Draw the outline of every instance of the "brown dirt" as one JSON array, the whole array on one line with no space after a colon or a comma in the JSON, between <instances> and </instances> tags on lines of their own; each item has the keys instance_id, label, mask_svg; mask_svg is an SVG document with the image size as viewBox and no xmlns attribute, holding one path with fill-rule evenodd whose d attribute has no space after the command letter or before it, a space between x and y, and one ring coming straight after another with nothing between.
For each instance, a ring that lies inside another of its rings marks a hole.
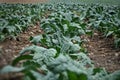
<instances>
[{"instance_id":1,"label":"brown dirt","mask_svg":"<svg viewBox=\"0 0 120 80\"><path fill-rule=\"evenodd\" d=\"M89 56L93 61L96 67L103 67L109 72L113 72L117 70L120 70L120 49L115 49L114 47L114 43L112 38L104 38L103 35L98 32L93 34L95 35L91 38L88 38L87 49L89 53Z\"/></svg>"},{"instance_id":2,"label":"brown dirt","mask_svg":"<svg viewBox=\"0 0 120 80\"><path fill-rule=\"evenodd\" d=\"M47 0L0 0L0 3L40 3L47 2Z\"/></svg>"},{"instance_id":3,"label":"brown dirt","mask_svg":"<svg viewBox=\"0 0 120 80\"><path fill-rule=\"evenodd\" d=\"M1 68L6 65L11 64L12 60L17 56L18 56L18 54L21 50L30 45L31 45L30 41L29 40L30 36L33 36L38 35L42 33L43 33L39 27L40 26L33 26L35 27L30 27L24 32L19 35L16 39L17 40L11 39L13 40L8 39L7 38L4 42L0 43L0 47L1 51L0 56L0 68ZM10 80L10 78L8 77L10 77L14 78L15 76L5 75L5 80ZM4 75L0 76L0 80L3 80L4 76L2 76ZM17 74L16 76L19 77Z\"/></svg>"}]
</instances>

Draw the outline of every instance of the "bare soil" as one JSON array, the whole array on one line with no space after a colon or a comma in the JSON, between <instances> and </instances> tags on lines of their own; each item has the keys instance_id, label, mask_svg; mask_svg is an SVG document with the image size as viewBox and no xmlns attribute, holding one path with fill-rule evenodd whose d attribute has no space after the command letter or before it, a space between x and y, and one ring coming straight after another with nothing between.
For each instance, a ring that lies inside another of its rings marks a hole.
<instances>
[{"instance_id":1,"label":"bare soil","mask_svg":"<svg viewBox=\"0 0 120 80\"><path fill-rule=\"evenodd\" d=\"M103 34L102 34L98 32L96 32L92 38L88 38L87 48L89 55L89 56L94 63L96 67L100 67L104 68L109 72L113 72L117 70L120 70L120 49L116 49L114 45L114 44L113 40L114 41L112 37L108 38L103 37Z\"/></svg>"}]
</instances>

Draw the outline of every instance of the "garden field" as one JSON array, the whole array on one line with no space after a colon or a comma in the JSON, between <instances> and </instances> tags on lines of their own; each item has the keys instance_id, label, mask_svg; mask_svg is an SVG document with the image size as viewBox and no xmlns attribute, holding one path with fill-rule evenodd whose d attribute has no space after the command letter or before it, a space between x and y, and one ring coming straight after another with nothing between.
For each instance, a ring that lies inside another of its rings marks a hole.
<instances>
[{"instance_id":1,"label":"garden field","mask_svg":"<svg viewBox=\"0 0 120 80\"><path fill-rule=\"evenodd\" d=\"M106 0L104 2L99 0L99 3L91 0L91 3L86 1L83 2L79 0L64 1L60 0L53 0L45 1L39 0L34 2L31 0L24 2L19 1L17 2L13 0L13 3L28 3L26 4L11 4L1 3L0 6L0 80L120 80L120 22L120 7L117 3L113 1L112 4ZM29 4L33 2L39 4ZM11 3L12 2L7 1L5 2ZM45 3L38 3L43 2Z\"/></svg>"},{"instance_id":2,"label":"garden field","mask_svg":"<svg viewBox=\"0 0 120 80\"><path fill-rule=\"evenodd\" d=\"M39 3L46 2L48 0L0 0L0 3Z\"/></svg>"}]
</instances>

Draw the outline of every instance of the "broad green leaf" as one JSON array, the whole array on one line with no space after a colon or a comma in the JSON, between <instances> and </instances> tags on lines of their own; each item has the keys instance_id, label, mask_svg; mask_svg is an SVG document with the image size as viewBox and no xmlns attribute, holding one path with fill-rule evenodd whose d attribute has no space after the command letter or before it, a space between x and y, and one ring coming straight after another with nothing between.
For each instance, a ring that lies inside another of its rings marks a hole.
<instances>
[{"instance_id":1,"label":"broad green leaf","mask_svg":"<svg viewBox=\"0 0 120 80\"><path fill-rule=\"evenodd\" d=\"M19 61L24 60L30 60L34 57L30 55L22 55L20 56L19 56L12 61L12 65L15 66Z\"/></svg>"},{"instance_id":2,"label":"broad green leaf","mask_svg":"<svg viewBox=\"0 0 120 80\"><path fill-rule=\"evenodd\" d=\"M14 67L9 65L4 67L0 70L0 74L2 74L12 72L20 72L25 69L23 67L17 68L19 67Z\"/></svg>"},{"instance_id":3,"label":"broad green leaf","mask_svg":"<svg viewBox=\"0 0 120 80\"><path fill-rule=\"evenodd\" d=\"M109 31L106 35L106 37L113 35L114 31Z\"/></svg>"}]
</instances>

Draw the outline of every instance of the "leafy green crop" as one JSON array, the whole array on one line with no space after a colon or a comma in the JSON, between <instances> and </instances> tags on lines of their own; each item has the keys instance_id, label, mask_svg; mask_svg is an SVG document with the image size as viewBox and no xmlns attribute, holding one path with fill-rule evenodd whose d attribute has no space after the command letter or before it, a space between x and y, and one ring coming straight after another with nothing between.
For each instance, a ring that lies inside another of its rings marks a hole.
<instances>
[{"instance_id":1,"label":"leafy green crop","mask_svg":"<svg viewBox=\"0 0 120 80\"><path fill-rule=\"evenodd\" d=\"M0 41L3 41L5 38L10 37L14 37L15 39L15 35L16 36L20 33L24 31L30 26L37 21L40 20L42 12L41 9L42 8L38 5L34 5L30 4L26 5L28 4L0 4Z\"/></svg>"},{"instance_id":2,"label":"leafy green crop","mask_svg":"<svg viewBox=\"0 0 120 80\"><path fill-rule=\"evenodd\" d=\"M12 64L7 66L2 69L1 69L0 73L2 74L10 72L22 72L24 75L24 79L27 80L119 80L120 78L120 71L117 71L113 73L109 74L105 69L101 68L95 68L93 63L87 55L87 52L83 45L85 39L81 39L82 34L83 35L88 35L92 36L93 35L93 31L91 31L95 29L99 30L104 33L105 36L108 37L112 34L115 38L115 43L118 48L119 45L120 39L119 29L120 31L119 24L119 13L120 11L118 6L114 6L110 7L111 6L96 5L90 4L92 5L70 4L64 4L62 3L58 4L45 4L40 6L36 5L19 5L21 6L14 5L16 9L15 10L15 14L17 9L22 8L21 13L25 11L25 14L21 14L22 18L13 18L16 16L12 16L12 18L6 17L8 14L6 13L2 15L5 15L3 19L0 19L1 23L0 21L2 27L0 29L2 32L0 36L1 38L6 36L4 36L4 31L8 33L14 33L14 29L16 31L17 28L21 31L24 27L25 29L27 27L22 25L26 25L36 20L40 20L40 26L44 32L45 33L36 36L32 36L31 35L30 40L34 45L27 47L20 52L18 57L13 60ZM46 13L46 15L42 16L41 15L41 11ZM19 62L22 62L20 66L16 67ZM24 26L21 29L20 25ZM10 26L13 26L13 27L14 28L10 28ZM5 18L8 18L8 22ZM16 28L14 25L18 25L17 26ZM7 5L8 7L12 5ZM47 15L47 12L51 12L49 13ZM41 18L42 17L41 21L39 18ZM14 20L14 19L18 19L19 20ZM5 10L6 11L10 9ZM28 11L26 11L27 8ZM37 45L40 44L40 46Z\"/></svg>"}]
</instances>

